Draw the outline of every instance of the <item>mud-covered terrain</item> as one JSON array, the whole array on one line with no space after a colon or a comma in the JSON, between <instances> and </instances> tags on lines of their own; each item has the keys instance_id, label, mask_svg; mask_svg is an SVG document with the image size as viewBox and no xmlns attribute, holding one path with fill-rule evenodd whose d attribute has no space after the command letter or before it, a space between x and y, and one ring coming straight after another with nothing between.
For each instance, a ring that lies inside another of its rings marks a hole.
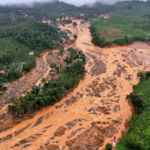
<instances>
[{"instance_id":1,"label":"mud-covered terrain","mask_svg":"<svg viewBox=\"0 0 150 150\"><path fill-rule=\"evenodd\" d=\"M86 56L86 63L85 67L87 72L84 79L80 81L79 85L70 93L59 102L52 106L44 108L40 111L31 119L29 119L17 124L12 128L0 134L0 150L20 150L24 149L33 150L41 149L56 150L54 149L67 150L70 148L72 150L97 150L95 149L103 150L107 142L112 142L112 137L116 135L117 140L122 137L122 135L126 133L126 129L131 118L132 114L131 108L126 100L126 95L133 91L133 85L138 83L137 72L140 70L149 69L150 63L149 54L150 46L144 43L138 42L131 45L122 47L116 46L109 48L99 48L94 46L91 42L91 36L88 28L89 24L88 22L83 25L79 25L75 29L72 25L68 25L65 27L73 32L78 33L77 41L75 42L74 46L82 50ZM0 120L0 125L4 121ZM81 21L75 20L79 23Z\"/></svg>"}]
</instances>

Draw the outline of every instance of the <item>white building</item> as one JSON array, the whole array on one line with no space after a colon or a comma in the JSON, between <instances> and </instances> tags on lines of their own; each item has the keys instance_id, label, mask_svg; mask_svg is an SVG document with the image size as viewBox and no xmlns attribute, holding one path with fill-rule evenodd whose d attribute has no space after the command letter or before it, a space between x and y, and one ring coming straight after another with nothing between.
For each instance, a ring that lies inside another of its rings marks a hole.
<instances>
[{"instance_id":1,"label":"white building","mask_svg":"<svg viewBox=\"0 0 150 150\"><path fill-rule=\"evenodd\" d=\"M3 87L4 87L8 88L10 84L11 83L3 83Z\"/></svg>"},{"instance_id":2,"label":"white building","mask_svg":"<svg viewBox=\"0 0 150 150\"><path fill-rule=\"evenodd\" d=\"M76 61L78 61L82 62L84 60L80 58L77 58Z\"/></svg>"},{"instance_id":3,"label":"white building","mask_svg":"<svg viewBox=\"0 0 150 150\"><path fill-rule=\"evenodd\" d=\"M30 55L34 56L32 55L34 55L34 51L30 51L29 54Z\"/></svg>"}]
</instances>

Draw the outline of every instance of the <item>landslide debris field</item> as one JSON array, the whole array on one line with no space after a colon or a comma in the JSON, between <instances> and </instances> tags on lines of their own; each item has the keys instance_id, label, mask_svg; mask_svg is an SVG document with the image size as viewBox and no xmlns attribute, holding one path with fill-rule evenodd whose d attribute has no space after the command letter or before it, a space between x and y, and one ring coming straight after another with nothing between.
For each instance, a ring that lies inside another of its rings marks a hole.
<instances>
[{"instance_id":1,"label":"landslide debris field","mask_svg":"<svg viewBox=\"0 0 150 150\"><path fill-rule=\"evenodd\" d=\"M133 90L132 86L138 83L137 72L140 70L144 70L149 69L150 63L149 54L150 56L150 47L148 44L137 42L129 46L120 47L118 46L114 46L110 48L99 48L94 46L91 42L91 36L88 28L90 25L87 21L84 25L78 25L76 29L71 25L67 25L63 28L69 29L69 30L78 34L77 40L73 46L76 47L84 52L86 56L86 63L85 67L87 71L84 79L80 81L79 85L58 103L53 106L50 106L39 111L32 119L28 119L18 124L14 124L16 118L7 118L0 120L0 126L1 128L5 121L9 124L13 124L13 127L6 131L2 131L0 135L0 150L18 150L25 149L32 150L41 149L45 150L46 144L49 150L56 150L54 149L67 150L70 148L73 150L83 149L84 150L97 150L95 149L103 150L107 142L112 142L112 138L115 134L118 140L126 132L130 119L132 115L131 108L126 100L126 95L131 93ZM43 64L43 70L44 74L47 70L46 64ZM51 62L50 59L52 57L47 55L47 62ZM74 20L79 24L80 20ZM24 86L26 86L26 82L24 82Z\"/></svg>"}]
</instances>

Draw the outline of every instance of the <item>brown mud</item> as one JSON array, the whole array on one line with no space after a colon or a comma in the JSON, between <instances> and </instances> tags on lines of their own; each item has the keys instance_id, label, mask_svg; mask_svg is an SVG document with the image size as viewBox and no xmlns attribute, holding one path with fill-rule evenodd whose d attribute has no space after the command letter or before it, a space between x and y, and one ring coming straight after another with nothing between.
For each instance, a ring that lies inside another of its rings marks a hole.
<instances>
[{"instance_id":1,"label":"brown mud","mask_svg":"<svg viewBox=\"0 0 150 150\"><path fill-rule=\"evenodd\" d=\"M80 81L79 85L70 93L59 102L52 106L44 108L40 111L31 119L29 119L17 124L12 128L0 134L0 150L20 150L25 149L32 150L36 150L43 146L44 148L47 143L50 150L56 149L58 145L61 150L68 150L70 146L74 150L80 149L87 150L91 149L94 150L98 149L103 150L107 142L111 143L113 136L116 136L119 140L126 131L126 126L132 115L131 108L126 100L126 95L133 91L133 85L138 84L137 71L149 69L150 63L149 54L150 56L150 45L140 42L136 42L128 46L119 46L108 48L101 48L94 46L91 42L91 36L88 28L90 25L87 21L84 25L80 25L80 20L73 20L78 23L78 27L74 28L71 24L63 27L79 34L76 43L73 45L81 49L85 53L87 60L85 67L87 71L84 79ZM0 120L0 124L2 124L3 120Z\"/></svg>"}]
</instances>

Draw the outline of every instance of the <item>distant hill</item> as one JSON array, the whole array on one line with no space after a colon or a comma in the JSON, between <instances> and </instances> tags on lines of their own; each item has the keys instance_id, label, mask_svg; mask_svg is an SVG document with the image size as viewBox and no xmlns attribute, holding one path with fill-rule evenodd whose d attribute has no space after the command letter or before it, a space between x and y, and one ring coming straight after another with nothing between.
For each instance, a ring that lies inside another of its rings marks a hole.
<instances>
[{"instance_id":1,"label":"distant hill","mask_svg":"<svg viewBox=\"0 0 150 150\"><path fill-rule=\"evenodd\" d=\"M150 15L150 1L146 2L136 1L130 1L120 2L116 4L112 5L104 5L99 2L94 3L92 6L88 5L88 4L78 7L71 4L66 3L56 0L53 2L35 3L31 6L25 5L12 5L0 6L0 26L2 26L15 25L21 22L34 21L48 20L49 19L54 20L61 17L68 16L73 16L82 13L84 13L88 15L92 15L97 14L97 15L104 14L111 12L117 14L131 16L129 15L137 16Z\"/></svg>"},{"instance_id":2,"label":"distant hill","mask_svg":"<svg viewBox=\"0 0 150 150\"><path fill-rule=\"evenodd\" d=\"M73 6L75 5L65 3L57 0L53 1L55 2L34 3L32 6L22 5L14 5L4 6L0 6L0 26L15 25L21 22L34 21L48 20L49 19L54 20L57 18L67 16L72 16L76 14L84 13L89 14L97 14L106 13L110 11L111 10L111 6L105 6L99 3L98 2L93 5L93 7L86 5L79 7Z\"/></svg>"},{"instance_id":3,"label":"distant hill","mask_svg":"<svg viewBox=\"0 0 150 150\"><path fill-rule=\"evenodd\" d=\"M141 1L127 1L123 2L120 2L114 5L113 6L113 12L116 14L128 16L142 16L146 14L149 14L150 16L150 1L145 2Z\"/></svg>"}]
</instances>

